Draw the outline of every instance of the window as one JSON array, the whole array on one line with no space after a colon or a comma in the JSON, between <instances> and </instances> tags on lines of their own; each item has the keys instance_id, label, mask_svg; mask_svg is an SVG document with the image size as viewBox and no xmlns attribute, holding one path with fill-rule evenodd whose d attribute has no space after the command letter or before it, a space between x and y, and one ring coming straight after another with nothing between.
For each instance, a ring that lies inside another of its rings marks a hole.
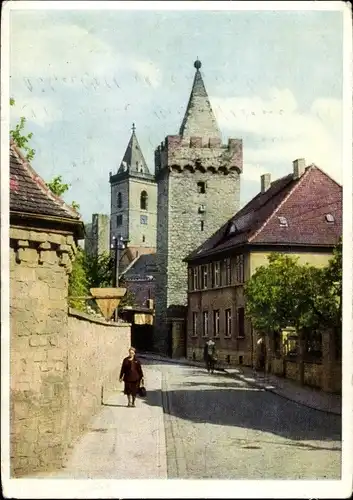
<instances>
[{"instance_id":1,"label":"window","mask_svg":"<svg viewBox=\"0 0 353 500\"><path fill-rule=\"evenodd\" d=\"M203 314L203 336L206 337L208 336L208 311L204 311Z\"/></svg>"},{"instance_id":2,"label":"window","mask_svg":"<svg viewBox=\"0 0 353 500\"><path fill-rule=\"evenodd\" d=\"M198 182L197 185L198 193L203 194L206 192L206 186L205 182Z\"/></svg>"},{"instance_id":3,"label":"window","mask_svg":"<svg viewBox=\"0 0 353 500\"><path fill-rule=\"evenodd\" d=\"M197 326L198 314L197 312L193 312L192 315L192 334L193 336L197 336Z\"/></svg>"},{"instance_id":4,"label":"window","mask_svg":"<svg viewBox=\"0 0 353 500\"><path fill-rule=\"evenodd\" d=\"M118 209L122 208L122 196L120 191L117 196L117 207Z\"/></svg>"},{"instance_id":5,"label":"window","mask_svg":"<svg viewBox=\"0 0 353 500\"><path fill-rule=\"evenodd\" d=\"M201 221L200 226L201 231L204 231L204 221Z\"/></svg>"},{"instance_id":6,"label":"window","mask_svg":"<svg viewBox=\"0 0 353 500\"><path fill-rule=\"evenodd\" d=\"M286 218L286 217L281 216L279 217L278 217L280 225L280 227L288 227L288 222Z\"/></svg>"},{"instance_id":7,"label":"window","mask_svg":"<svg viewBox=\"0 0 353 500\"><path fill-rule=\"evenodd\" d=\"M245 324L244 307L240 307L242 308L238 308L237 314L238 318L237 317L238 325L238 337L242 337L241 338L245 337Z\"/></svg>"},{"instance_id":8,"label":"window","mask_svg":"<svg viewBox=\"0 0 353 500\"><path fill-rule=\"evenodd\" d=\"M198 276L198 268L196 267L194 267L192 271L193 273L192 280L193 290L197 290L199 289Z\"/></svg>"},{"instance_id":9,"label":"window","mask_svg":"<svg viewBox=\"0 0 353 500\"><path fill-rule=\"evenodd\" d=\"M325 217L327 222L330 223L334 223L335 221L335 219L333 215L331 214L326 214Z\"/></svg>"},{"instance_id":10,"label":"window","mask_svg":"<svg viewBox=\"0 0 353 500\"><path fill-rule=\"evenodd\" d=\"M236 257L236 282L239 283L243 283L244 281L244 256L242 255L240 255Z\"/></svg>"},{"instance_id":11,"label":"window","mask_svg":"<svg viewBox=\"0 0 353 500\"><path fill-rule=\"evenodd\" d=\"M201 266L201 277L202 283L201 281L201 286L203 289L207 289L208 281L208 272L207 265L203 265L205 266Z\"/></svg>"},{"instance_id":12,"label":"window","mask_svg":"<svg viewBox=\"0 0 353 500\"><path fill-rule=\"evenodd\" d=\"M225 312L225 335L226 337L230 337L231 336L232 324L231 309L226 309Z\"/></svg>"},{"instance_id":13,"label":"window","mask_svg":"<svg viewBox=\"0 0 353 500\"><path fill-rule=\"evenodd\" d=\"M231 272L231 259L229 258L228 257L225 261L226 274L226 278L225 283L227 285L231 285L231 277L232 279Z\"/></svg>"},{"instance_id":14,"label":"window","mask_svg":"<svg viewBox=\"0 0 353 500\"><path fill-rule=\"evenodd\" d=\"M140 197L140 209L143 210L147 210L148 204L148 196L146 191L142 191Z\"/></svg>"},{"instance_id":15,"label":"window","mask_svg":"<svg viewBox=\"0 0 353 500\"><path fill-rule=\"evenodd\" d=\"M148 219L147 215L141 215L140 218L140 224L145 225L149 224L148 223Z\"/></svg>"},{"instance_id":16,"label":"window","mask_svg":"<svg viewBox=\"0 0 353 500\"><path fill-rule=\"evenodd\" d=\"M122 224L123 219L123 215L117 215L117 226L121 226Z\"/></svg>"},{"instance_id":17,"label":"window","mask_svg":"<svg viewBox=\"0 0 353 500\"><path fill-rule=\"evenodd\" d=\"M220 286L220 262L217 262L213 263L213 286L217 287Z\"/></svg>"},{"instance_id":18,"label":"window","mask_svg":"<svg viewBox=\"0 0 353 500\"><path fill-rule=\"evenodd\" d=\"M142 242L145 242L145 236L143 234L142 238Z\"/></svg>"},{"instance_id":19,"label":"window","mask_svg":"<svg viewBox=\"0 0 353 500\"><path fill-rule=\"evenodd\" d=\"M215 337L219 336L219 334L220 328L219 330L220 322L220 315L219 310L215 310L213 314L213 332Z\"/></svg>"}]
</instances>

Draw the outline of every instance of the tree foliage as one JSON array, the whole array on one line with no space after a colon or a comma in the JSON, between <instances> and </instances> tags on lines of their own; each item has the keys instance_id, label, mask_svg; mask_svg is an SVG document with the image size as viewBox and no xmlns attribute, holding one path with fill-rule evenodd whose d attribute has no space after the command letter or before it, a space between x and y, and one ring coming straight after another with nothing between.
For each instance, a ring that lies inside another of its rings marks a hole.
<instances>
[{"instance_id":1,"label":"tree foliage","mask_svg":"<svg viewBox=\"0 0 353 500\"><path fill-rule=\"evenodd\" d=\"M342 258L342 248L340 243L335 250L333 257L325 268L320 268L310 265L298 265L298 259L287 255L271 254L268 259L270 264L258 268L245 287L246 303L246 312L256 330L265 334L269 334L291 327L304 331L317 330L326 328L335 329L341 328Z\"/></svg>"},{"instance_id":2,"label":"tree foliage","mask_svg":"<svg viewBox=\"0 0 353 500\"><path fill-rule=\"evenodd\" d=\"M103 253L97 256L88 255L81 247L78 251L69 280L69 290L70 302L70 306L82 311L92 310L99 311L94 301L90 301L73 298L75 297L90 296L90 288L107 288L112 287L114 272L114 260L108 253ZM119 310L127 306L133 306L135 303L135 296L129 289L119 304ZM119 286L123 287L127 286L125 281L122 277L119 281Z\"/></svg>"},{"instance_id":3,"label":"tree foliage","mask_svg":"<svg viewBox=\"0 0 353 500\"><path fill-rule=\"evenodd\" d=\"M25 152L26 159L29 161L32 161L35 155L35 150L30 147L29 143L33 136L33 133L31 132L26 135L23 132L25 127L26 121L26 117L21 117L19 123L17 123L14 129L10 130L10 134L16 145ZM62 176L57 176L47 184L49 188L55 195L60 197L70 189L70 185L62 182ZM79 204L74 201L70 204L75 210L79 210L80 207ZM15 99L10 97L10 106L15 106Z\"/></svg>"},{"instance_id":4,"label":"tree foliage","mask_svg":"<svg viewBox=\"0 0 353 500\"><path fill-rule=\"evenodd\" d=\"M68 290L69 296L74 297L79 297L86 296L89 292L89 282L86 269L85 262L85 254L81 247L79 247L72 267L72 271L69 278L69 285ZM85 300L72 298L69 301L69 306L82 311L86 311L86 304Z\"/></svg>"},{"instance_id":5,"label":"tree foliage","mask_svg":"<svg viewBox=\"0 0 353 500\"><path fill-rule=\"evenodd\" d=\"M26 122L26 118L21 116L19 123L17 123L14 129L10 130L10 134L14 141L17 146L25 152L26 159L29 161L33 160L35 154L35 150L29 146L30 139L33 137L33 133L31 132L26 135L24 133ZM10 106L15 106L15 100L12 98L10 98Z\"/></svg>"}]
</instances>

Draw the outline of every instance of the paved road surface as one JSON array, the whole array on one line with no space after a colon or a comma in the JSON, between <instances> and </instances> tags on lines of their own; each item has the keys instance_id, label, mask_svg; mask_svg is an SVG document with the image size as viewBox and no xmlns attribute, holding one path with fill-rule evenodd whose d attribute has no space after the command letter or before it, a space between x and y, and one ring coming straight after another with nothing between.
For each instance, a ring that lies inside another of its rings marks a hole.
<instances>
[{"instance_id":1,"label":"paved road surface","mask_svg":"<svg viewBox=\"0 0 353 500\"><path fill-rule=\"evenodd\" d=\"M240 380L218 373L211 375L199 368L145 361L163 372L163 380L168 469L168 478L191 479L338 479L340 475L341 446L340 437L340 417L313 410L284 399L274 394L253 387ZM148 404L158 404L158 395L149 390Z\"/></svg>"}]
</instances>

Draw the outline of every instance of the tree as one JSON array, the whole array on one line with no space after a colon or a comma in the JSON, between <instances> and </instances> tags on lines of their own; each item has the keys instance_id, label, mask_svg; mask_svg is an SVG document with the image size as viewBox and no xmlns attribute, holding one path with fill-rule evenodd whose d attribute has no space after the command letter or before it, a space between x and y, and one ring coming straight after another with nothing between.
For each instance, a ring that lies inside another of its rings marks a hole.
<instances>
[{"instance_id":1,"label":"tree","mask_svg":"<svg viewBox=\"0 0 353 500\"><path fill-rule=\"evenodd\" d=\"M272 254L268 257L269 265L259 267L247 283L245 287L246 303L246 313L251 319L253 325L256 330L262 333L267 334L281 330L289 326L295 326L298 307L298 297L293 293L296 288L299 276L297 260L287 255Z\"/></svg>"},{"instance_id":2,"label":"tree","mask_svg":"<svg viewBox=\"0 0 353 500\"><path fill-rule=\"evenodd\" d=\"M22 134L25 127L26 121L26 117L21 117L19 122L12 131L10 129L10 134L16 145L21 149L26 152L26 158L28 161L32 161L35 155L35 150L30 147L29 144L30 139L33 137L33 133L31 132L26 135ZM55 195L60 197L70 189L70 185L62 182L62 176L57 176L51 181L47 184L49 188ZM75 210L79 210L80 207L79 204L74 201L70 204ZM10 98L10 106L14 106L15 102L14 98Z\"/></svg>"},{"instance_id":3,"label":"tree","mask_svg":"<svg viewBox=\"0 0 353 500\"><path fill-rule=\"evenodd\" d=\"M298 259L285 255L273 254L268 257L269 265L259 267L250 279L245 287L246 303L246 312L256 330L267 335L279 331L291 326L308 337L312 332L327 329L334 331L335 335L339 335L342 328L342 310L341 306L342 288L342 246L340 242L334 250L333 256L326 267L320 268L307 264L303 265L298 265Z\"/></svg>"},{"instance_id":4,"label":"tree","mask_svg":"<svg viewBox=\"0 0 353 500\"><path fill-rule=\"evenodd\" d=\"M30 139L33 137L33 133L31 132L26 135L23 134L26 122L26 118L21 116L20 122L16 125L14 129L10 130L10 134L13 139L15 143L18 147L26 152L26 159L29 161L33 160L35 154L35 150L30 147L29 144ZM10 98L10 106L15 106L15 100L12 98Z\"/></svg>"},{"instance_id":5,"label":"tree","mask_svg":"<svg viewBox=\"0 0 353 500\"><path fill-rule=\"evenodd\" d=\"M87 273L85 265L85 253L79 246L72 267L72 271L69 278L69 285L68 290L69 296L74 297L80 297L88 295L89 291L89 282L87 277ZM85 300L81 299L69 298L69 306L82 311L86 311L86 304Z\"/></svg>"},{"instance_id":6,"label":"tree","mask_svg":"<svg viewBox=\"0 0 353 500\"><path fill-rule=\"evenodd\" d=\"M114 263L114 259L107 253L103 253L97 256L91 256L85 253L85 265L89 286L90 288L99 287L111 287L113 281Z\"/></svg>"}]
</instances>

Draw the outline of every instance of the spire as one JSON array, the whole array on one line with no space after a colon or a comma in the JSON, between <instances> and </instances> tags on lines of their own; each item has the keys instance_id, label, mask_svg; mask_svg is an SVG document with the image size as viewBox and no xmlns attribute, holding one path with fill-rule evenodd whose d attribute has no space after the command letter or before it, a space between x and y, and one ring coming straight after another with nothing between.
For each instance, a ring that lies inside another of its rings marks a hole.
<instances>
[{"instance_id":1,"label":"spire","mask_svg":"<svg viewBox=\"0 0 353 500\"><path fill-rule=\"evenodd\" d=\"M126 150L120 166L118 172L121 173L127 171L137 173L150 174L148 167L145 160L141 149L136 136L136 131L135 122L132 125L132 133Z\"/></svg>"},{"instance_id":2,"label":"spire","mask_svg":"<svg viewBox=\"0 0 353 500\"><path fill-rule=\"evenodd\" d=\"M207 138L221 138L221 134L216 121L205 87L200 70L202 62L197 59L194 64L196 71L192 88L188 104L182 124L179 133L182 137L188 137L195 136Z\"/></svg>"}]
</instances>

